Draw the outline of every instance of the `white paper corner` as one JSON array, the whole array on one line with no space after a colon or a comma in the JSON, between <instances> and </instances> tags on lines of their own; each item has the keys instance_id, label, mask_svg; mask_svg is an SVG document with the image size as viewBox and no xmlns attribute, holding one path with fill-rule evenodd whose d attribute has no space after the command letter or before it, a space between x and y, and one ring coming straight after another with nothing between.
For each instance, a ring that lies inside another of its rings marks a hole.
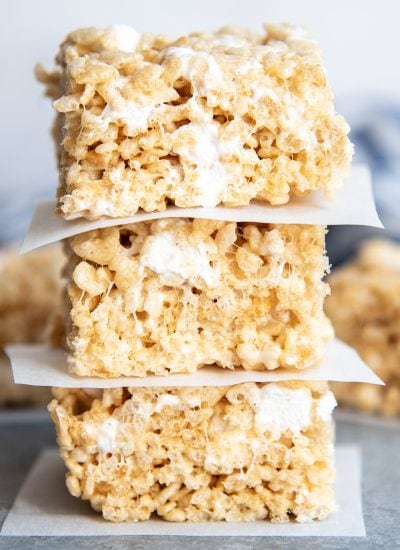
<instances>
[{"instance_id":1,"label":"white paper corner","mask_svg":"<svg viewBox=\"0 0 400 550\"><path fill-rule=\"evenodd\" d=\"M149 387L194 386L226 386L248 382L277 382L287 380L302 380L354 382L362 382L376 384L384 384L374 372L367 366L353 349L339 340L335 340L328 345L325 360L318 365L307 369L279 369L272 371L250 371L242 369L236 369L232 370L214 366L204 367L193 373L175 374L165 376L149 375L145 377L137 377L127 376L112 378L101 378L77 376L69 373L67 369L66 353L63 349L51 348L43 344L25 345L9 345L5 349L11 363L15 383L19 384L76 388Z\"/></svg>"},{"instance_id":2,"label":"white paper corner","mask_svg":"<svg viewBox=\"0 0 400 550\"><path fill-rule=\"evenodd\" d=\"M337 447L336 462L337 475L335 488L338 510L323 521L299 524L294 522L281 524L276 524L265 521L258 521L250 523L230 523L220 522L198 523L173 523L155 519L134 523L113 523L103 520L100 515L91 510L89 504L74 498L69 494L65 486L65 469L59 457L57 449L47 449L43 451L33 466L18 495L3 525L1 532L2 536L135 536L157 535L162 536L175 535L205 537L209 536L286 537L318 536L323 537L362 537L366 535L362 511L361 484L361 460L359 448L353 446Z\"/></svg>"}]
</instances>

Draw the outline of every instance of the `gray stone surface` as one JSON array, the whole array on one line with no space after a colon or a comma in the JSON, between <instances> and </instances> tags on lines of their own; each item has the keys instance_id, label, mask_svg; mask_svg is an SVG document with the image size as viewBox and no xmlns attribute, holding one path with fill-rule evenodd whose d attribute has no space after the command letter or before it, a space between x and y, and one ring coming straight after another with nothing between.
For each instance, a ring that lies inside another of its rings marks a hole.
<instances>
[{"instance_id":1,"label":"gray stone surface","mask_svg":"<svg viewBox=\"0 0 400 550\"><path fill-rule=\"evenodd\" d=\"M357 444L362 447L363 473L363 503L367 538L264 538L154 537L63 537L0 537L0 549L76 549L80 548L101 550L105 549L160 550L181 549L200 550L212 548L223 550L272 549L351 549L365 548L372 549L384 548L395 549L400 548L400 422L393 422L365 419L356 415L338 414L337 431L338 443ZM41 449L46 446L54 445L54 430L44 413L21 413L15 414L0 413L0 524L2 524L26 475Z\"/></svg>"}]
</instances>

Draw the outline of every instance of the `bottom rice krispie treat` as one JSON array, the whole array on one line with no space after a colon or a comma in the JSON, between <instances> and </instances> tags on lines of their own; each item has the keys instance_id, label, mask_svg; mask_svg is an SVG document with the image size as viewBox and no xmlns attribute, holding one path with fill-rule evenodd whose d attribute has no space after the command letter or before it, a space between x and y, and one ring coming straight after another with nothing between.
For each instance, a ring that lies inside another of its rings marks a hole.
<instances>
[{"instance_id":1,"label":"bottom rice krispie treat","mask_svg":"<svg viewBox=\"0 0 400 550\"><path fill-rule=\"evenodd\" d=\"M3 351L4 346L13 343L21 343L25 344L39 342L45 339L48 323L59 303L62 286L60 275L64 257L60 246L52 246L21 256L15 248L5 248L0 251L0 406L9 406L37 404L42 406L49 402L50 394L48 388L43 388L13 384L11 369Z\"/></svg>"},{"instance_id":2,"label":"bottom rice krispie treat","mask_svg":"<svg viewBox=\"0 0 400 550\"><path fill-rule=\"evenodd\" d=\"M333 388L339 403L360 408L365 411L378 412L386 416L400 416L400 245L387 241L374 240L364 243L357 257L347 264L335 270L329 280L333 294L327 299L326 310L332 321L338 337L344 340L356 349L364 360L386 384L385 386L357 383L334 383Z\"/></svg>"},{"instance_id":3,"label":"bottom rice krispie treat","mask_svg":"<svg viewBox=\"0 0 400 550\"><path fill-rule=\"evenodd\" d=\"M107 519L115 522L147 520L153 512L169 521L205 521L209 520L246 521L268 519L274 522L285 522L291 519L302 522L325 518L335 507L333 490L334 466L333 434L331 414L336 402L326 383L285 382L260 384L248 383L228 387L126 388L99 390L53 389L55 398L48 406L55 424L62 457L68 469L66 484L71 494L86 500Z\"/></svg>"}]
</instances>

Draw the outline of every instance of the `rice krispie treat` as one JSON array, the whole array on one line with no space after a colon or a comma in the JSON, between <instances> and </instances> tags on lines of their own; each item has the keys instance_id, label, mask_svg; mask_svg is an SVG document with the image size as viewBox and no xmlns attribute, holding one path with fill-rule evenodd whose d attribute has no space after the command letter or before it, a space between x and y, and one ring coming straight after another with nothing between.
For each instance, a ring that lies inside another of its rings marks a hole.
<instances>
[{"instance_id":1,"label":"rice krispie treat","mask_svg":"<svg viewBox=\"0 0 400 550\"><path fill-rule=\"evenodd\" d=\"M192 372L205 365L214 363L225 368L243 367L250 370L267 370L288 367L305 369L324 357L326 341L332 337L331 326L323 311L323 301L330 287L321 280L328 265L324 250L325 227L309 225L283 225L240 223L195 219L172 218L96 230L76 236L70 240L71 253L68 270L71 283L68 288L71 305L68 315L72 324L68 337L70 369L74 374L107 377L125 375L144 376L149 373L164 375L181 372Z\"/></svg>"},{"instance_id":2,"label":"rice krispie treat","mask_svg":"<svg viewBox=\"0 0 400 550\"><path fill-rule=\"evenodd\" d=\"M37 77L48 84L48 94L56 99L54 105L59 114L55 129L56 141L59 146L60 182L58 190L59 211L67 220L82 216L92 219L133 215L140 207L147 211L164 210L169 202L181 207L227 205L232 206L245 205L255 198L277 205L288 202L291 196L304 194L322 188L327 195L332 195L348 171L352 150L347 134L349 129L343 118L335 113L332 93L327 83L318 45L302 27L284 25L265 25L265 32L261 35L237 28L225 28L213 33L194 33L175 40L149 34L139 34L127 26L113 26L103 29L93 27L76 30L67 36L57 57L59 71L48 75L39 66Z\"/></svg>"},{"instance_id":3,"label":"rice krispie treat","mask_svg":"<svg viewBox=\"0 0 400 550\"><path fill-rule=\"evenodd\" d=\"M86 500L109 521L145 521L154 512L168 521L250 521L266 519L276 522L285 522L291 519L301 522L324 518L335 508L332 484L334 476L334 458L331 414L336 402L326 383L290 382L259 384L247 383L229 387L127 388L99 390L53 389L55 399L48 405L56 428L62 458L68 469L66 483L71 495Z\"/></svg>"},{"instance_id":4,"label":"rice krispie treat","mask_svg":"<svg viewBox=\"0 0 400 550\"><path fill-rule=\"evenodd\" d=\"M387 385L381 386L358 383L351 384L335 383L333 387L339 402L343 404L353 406L369 412L377 412L387 416L400 416L400 245L389 241L373 240L365 243L361 248L357 257L345 266L335 269L329 280L332 288L332 295L327 299L326 310L332 321L338 337L352 345L366 362Z\"/></svg>"},{"instance_id":5,"label":"rice krispie treat","mask_svg":"<svg viewBox=\"0 0 400 550\"><path fill-rule=\"evenodd\" d=\"M13 384L9 363L3 352L4 345L15 343L31 343L44 341L48 323L59 303L62 286L60 274L64 257L60 246L53 246L21 256L12 248L7 248L0 251L0 406L8 406L38 404L42 405L48 402L50 394L48 389L38 388Z\"/></svg>"}]
</instances>

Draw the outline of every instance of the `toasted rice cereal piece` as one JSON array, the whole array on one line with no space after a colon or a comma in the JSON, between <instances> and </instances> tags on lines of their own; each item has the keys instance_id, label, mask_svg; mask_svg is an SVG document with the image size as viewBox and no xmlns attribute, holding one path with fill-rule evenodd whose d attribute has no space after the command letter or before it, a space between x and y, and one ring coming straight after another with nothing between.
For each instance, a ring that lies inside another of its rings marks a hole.
<instances>
[{"instance_id":1,"label":"toasted rice cereal piece","mask_svg":"<svg viewBox=\"0 0 400 550\"><path fill-rule=\"evenodd\" d=\"M8 361L5 356L3 350L5 345L13 343L33 343L45 340L45 336L48 323L59 304L62 286L60 275L63 259L60 246L53 246L21 256L14 248L7 248L0 251L0 406L30 405L34 404L43 405L48 402L50 394L49 389L18 385L14 385Z\"/></svg>"},{"instance_id":2,"label":"toasted rice cereal piece","mask_svg":"<svg viewBox=\"0 0 400 550\"><path fill-rule=\"evenodd\" d=\"M255 198L276 205L286 203L294 195L303 195L320 187L330 197L339 186L348 171L353 149L347 137L348 125L334 110L332 93L327 83L318 45L302 27L266 24L263 36L231 26L209 34L195 33L174 40L149 34L140 35L130 27L116 25L103 29L91 27L70 32L62 44L57 59L59 70L48 75L38 66L37 77L47 84L47 94L56 99L54 106L59 113L54 132L59 151L60 182L58 190L59 211L67 220L82 216L93 220L103 216L121 217L134 214L140 208L148 211L163 210L171 202L181 207L227 205L232 206L245 205Z\"/></svg>"},{"instance_id":3,"label":"toasted rice cereal piece","mask_svg":"<svg viewBox=\"0 0 400 550\"><path fill-rule=\"evenodd\" d=\"M332 288L332 296L326 301L326 310L332 321L338 336L355 348L366 362L387 385L381 386L358 383L351 384L337 383L333 384L335 393L340 403L358 408L364 411L375 412L388 416L400 416L400 245L385 240L371 240L363 244L357 257L346 265L335 269L329 280Z\"/></svg>"},{"instance_id":4,"label":"toasted rice cereal piece","mask_svg":"<svg viewBox=\"0 0 400 550\"><path fill-rule=\"evenodd\" d=\"M247 383L229 387L130 388L96 390L53 388L55 399L48 405L56 428L61 455L67 467L66 484L72 495L89 501L94 509L102 513L105 519L116 522L148 520L153 512L169 521L250 521L266 519L279 523L294 519L299 522L323 519L335 508L333 491L334 465L333 436L331 413L336 403L325 382L289 382L260 384Z\"/></svg>"},{"instance_id":5,"label":"toasted rice cereal piece","mask_svg":"<svg viewBox=\"0 0 400 550\"><path fill-rule=\"evenodd\" d=\"M269 370L281 367L307 368L324 357L326 341L333 336L331 326L323 311L323 300L330 288L321 280L328 265L324 254L325 230L324 226L239 223L196 219L170 218L91 231L71 238L70 283L68 290L71 304L68 320L72 325L67 338L70 351L69 364L72 372L79 375L110 377L122 375L144 376L149 373L164 375L181 372L193 372L204 365L215 364L225 368L243 367L249 370Z\"/></svg>"}]
</instances>

